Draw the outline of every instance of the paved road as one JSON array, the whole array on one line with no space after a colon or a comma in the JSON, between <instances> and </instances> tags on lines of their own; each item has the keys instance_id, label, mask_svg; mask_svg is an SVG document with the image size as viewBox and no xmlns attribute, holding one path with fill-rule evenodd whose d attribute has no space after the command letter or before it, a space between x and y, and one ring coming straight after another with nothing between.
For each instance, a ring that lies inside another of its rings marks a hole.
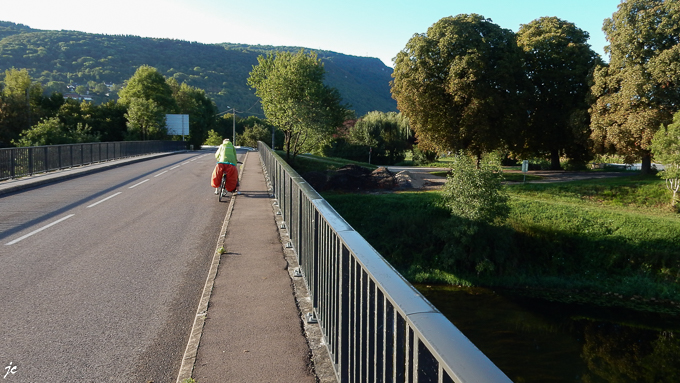
<instances>
[{"instance_id":1,"label":"paved road","mask_svg":"<svg viewBox=\"0 0 680 383\"><path fill-rule=\"evenodd\" d=\"M0 197L0 338L0 368L4 377L5 366L15 366L15 373L6 377L7 382L174 382L228 203L219 204L209 185L209 175L215 163L211 152L189 152L146 161L50 185Z\"/></svg>"}]
</instances>

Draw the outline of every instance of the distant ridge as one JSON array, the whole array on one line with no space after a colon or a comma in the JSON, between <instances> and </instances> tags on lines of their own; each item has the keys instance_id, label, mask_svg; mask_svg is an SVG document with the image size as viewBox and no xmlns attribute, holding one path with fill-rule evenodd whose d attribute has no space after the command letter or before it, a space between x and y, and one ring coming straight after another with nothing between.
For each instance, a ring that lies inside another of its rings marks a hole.
<instances>
[{"instance_id":1,"label":"distant ridge","mask_svg":"<svg viewBox=\"0 0 680 383\"><path fill-rule=\"evenodd\" d=\"M246 114L261 114L258 99L246 83L249 73L257 62L257 56L279 50L298 51L301 47L283 47L226 43L220 44L207 44L170 39L144 38L136 36L91 34L77 31L53 31L33 29L25 25L0 21L0 68L2 72L11 68L28 69L33 80L42 83L48 90L69 91L66 86L70 84L85 86L95 101L102 102L115 97L112 91L95 91L95 84L120 85L132 76L139 66L148 65L157 68L163 75L202 89L215 101L220 111L226 111L229 105ZM344 101L349 104L359 117L370 111L396 111L396 103L391 97L389 84L393 70L378 59L346 55L328 51L314 50L324 63L326 71L326 83L338 89Z\"/></svg>"}]
</instances>

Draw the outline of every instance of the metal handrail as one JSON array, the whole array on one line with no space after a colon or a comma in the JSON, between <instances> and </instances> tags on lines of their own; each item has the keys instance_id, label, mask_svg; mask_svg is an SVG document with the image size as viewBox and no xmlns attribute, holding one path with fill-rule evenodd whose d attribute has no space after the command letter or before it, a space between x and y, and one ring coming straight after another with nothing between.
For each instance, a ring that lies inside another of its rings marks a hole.
<instances>
[{"instance_id":1,"label":"metal handrail","mask_svg":"<svg viewBox=\"0 0 680 383\"><path fill-rule=\"evenodd\" d=\"M10 148L0 148L0 181L27 176L67 168L135 156L156 153L182 150L186 148L186 143L179 141L127 141L123 142L103 142L28 147Z\"/></svg>"},{"instance_id":2,"label":"metal handrail","mask_svg":"<svg viewBox=\"0 0 680 383\"><path fill-rule=\"evenodd\" d=\"M511 382L509 378L502 372L447 319L433 306L374 249L294 170L265 144L259 142L258 147L268 181L277 200L302 272L339 382L460 382Z\"/></svg>"}]
</instances>

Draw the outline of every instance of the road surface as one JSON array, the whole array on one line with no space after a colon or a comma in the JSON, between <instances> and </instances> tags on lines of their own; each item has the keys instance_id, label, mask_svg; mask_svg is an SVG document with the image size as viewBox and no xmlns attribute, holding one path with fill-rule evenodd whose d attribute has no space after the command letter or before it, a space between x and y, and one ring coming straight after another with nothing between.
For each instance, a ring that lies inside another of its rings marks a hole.
<instances>
[{"instance_id":1,"label":"road surface","mask_svg":"<svg viewBox=\"0 0 680 383\"><path fill-rule=\"evenodd\" d=\"M228 203L219 203L208 182L215 162L211 151L197 151L167 156L0 197L0 368L5 381L20 382L174 382L176 377Z\"/></svg>"}]
</instances>

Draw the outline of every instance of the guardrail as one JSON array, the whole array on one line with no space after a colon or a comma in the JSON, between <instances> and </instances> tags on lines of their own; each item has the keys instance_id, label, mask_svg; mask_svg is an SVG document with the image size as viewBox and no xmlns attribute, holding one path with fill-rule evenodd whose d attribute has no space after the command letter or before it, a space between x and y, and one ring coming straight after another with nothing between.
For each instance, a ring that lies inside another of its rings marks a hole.
<instances>
[{"instance_id":1,"label":"guardrail","mask_svg":"<svg viewBox=\"0 0 680 383\"><path fill-rule=\"evenodd\" d=\"M0 148L0 181L15 178L51 171L83 165L94 163L147 154L182 150L186 148L186 143L179 141L127 141L123 142L90 143L11 148Z\"/></svg>"},{"instance_id":2,"label":"guardrail","mask_svg":"<svg viewBox=\"0 0 680 383\"><path fill-rule=\"evenodd\" d=\"M339 382L432 382L436 383L451 382L512 382L495 365L409 283L377 252L307 183L292 168L267 146L260 141L258 147L265 173L277 200L311 297L316 316L322 330Z\"/></svg>"}]
</instances>

